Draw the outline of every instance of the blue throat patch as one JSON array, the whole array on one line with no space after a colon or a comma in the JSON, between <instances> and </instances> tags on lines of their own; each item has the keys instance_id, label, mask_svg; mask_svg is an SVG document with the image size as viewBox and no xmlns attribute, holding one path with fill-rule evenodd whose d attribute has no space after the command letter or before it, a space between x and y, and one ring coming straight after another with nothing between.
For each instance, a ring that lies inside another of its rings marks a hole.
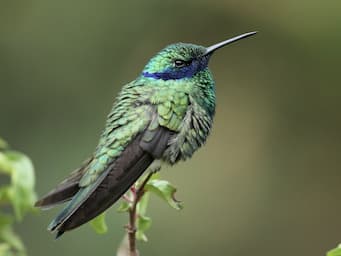
<instances>
[{"instance_id":1,"label":"blue throat patch","mask_svg":"<svg viewBox=\"0 0 341 256\"><path fill-rule=\"evenodd\" d=\"M205 57L202 58L193 60L190 65L179 68L174 67L170 68L167 69L161 72L156 72L152 73L148 72L144 72L141 74L145 77L147 77L156 79L169 80L173 80L193 77L194 75L203 70L206 68L208 63L209 57L205 58Z\"/></svg>"}]
</instances>

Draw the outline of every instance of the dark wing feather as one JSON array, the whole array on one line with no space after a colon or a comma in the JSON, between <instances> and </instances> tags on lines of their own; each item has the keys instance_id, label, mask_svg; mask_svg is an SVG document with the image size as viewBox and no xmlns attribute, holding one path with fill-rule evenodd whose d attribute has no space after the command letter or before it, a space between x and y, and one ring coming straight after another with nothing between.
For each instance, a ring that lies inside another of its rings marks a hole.
<instances>
[{"instance_id":1,"label":"dark wing feather","mask_svg":"<svg viewBox=\"0 0 341 256\"><path fill-rule=\"evenodd\" d=\"M172 132L168 129L162 126L158 126L156 130L150 131L150 130L147 132L152 133L152 139L147 141L143 138L142 139L140 143L140 145L145 151L149 153L156 159L157 159L161 158L164 152L164 151L168 144L170 138L174 133Z\"/></svg>"},{"instance_id":2,"label":"dark wing feather","mask_svg":"<svg viewBox=\"0 0 341 256\"><path fill-rule=\"evenodd\" d=\"M85 201L74 211L69 216L64 216L56 224L51 230L58 229L57 237L64 233L66 231L77 227L89 221L107 209L114 203L130 188L149 166L157 156L161 156L161 152L163 152L167 146L167 142L172 134L171 130L162 127L158 127L152 140L148 143L142 143L141 139L143 135L138 136L130 143L116 160L112 164L108 166L107 175ZM150 150L156 148L155 152Z\"/></svg>"},{"instance_id":3,"label":"dark wing feather","mask_svg":"<svg viewBox=\"0 0 341 256\"><path fill-rule=\"evenodd\" d=\"M65 202L71 200L74 195L78 192L79 188L78 183L84 174L88 165L92 160L92 158L89 158L84 162L82 166L74 171L64 180L59 184L53 190L48 193L35 203L35 206L44 209L48 209L57 205Z\"/></svg>"}]
</instances>

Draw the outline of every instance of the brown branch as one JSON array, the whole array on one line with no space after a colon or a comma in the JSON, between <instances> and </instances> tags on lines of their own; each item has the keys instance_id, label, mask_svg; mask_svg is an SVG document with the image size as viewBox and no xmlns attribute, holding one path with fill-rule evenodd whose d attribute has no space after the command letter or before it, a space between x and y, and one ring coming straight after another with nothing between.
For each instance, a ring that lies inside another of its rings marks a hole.
<instances>
[{"instance_id":1,"label":"brown branch","mask_svg":"<svg viewBox=\"0 0 341 256\"><path fill-rule=\"evenodd\" d=\"M127 230L129 242L129 252L130 256L138 256L138 252L136 246L136 233L137 229L136 224L136 211L138 202L140 201L143 196L145 191L144 188L147 183L151 177L153 173L151 171L146 178L144 180L140 186L133 195L134 196L133 200L133 204L129 210L129 223L127 227Z\"/></svg>"}]
</instances>

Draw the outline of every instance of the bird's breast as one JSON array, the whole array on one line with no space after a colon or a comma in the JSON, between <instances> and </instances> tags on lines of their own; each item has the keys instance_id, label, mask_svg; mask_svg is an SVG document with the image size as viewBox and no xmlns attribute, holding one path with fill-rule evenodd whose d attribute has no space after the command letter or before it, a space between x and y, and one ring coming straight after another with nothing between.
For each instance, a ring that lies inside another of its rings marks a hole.
<instances>
[{"instance_id":1,"label":"bird's breast","mask_svg":"<svg viewBox=\"0 0 341 256\"><path fill-rule=\"evenodd\" d=\"M164 154L163 158L167 163L173 164L180 160L185 160L191 157L195 151L201 147L206 141L211 129L213 121L214 110L205 108L203 107L194 100L190 98L190 104L188 105L186 113L181 123L179 130L169 141L169 145Z\"/></svg>"}]
</instances>

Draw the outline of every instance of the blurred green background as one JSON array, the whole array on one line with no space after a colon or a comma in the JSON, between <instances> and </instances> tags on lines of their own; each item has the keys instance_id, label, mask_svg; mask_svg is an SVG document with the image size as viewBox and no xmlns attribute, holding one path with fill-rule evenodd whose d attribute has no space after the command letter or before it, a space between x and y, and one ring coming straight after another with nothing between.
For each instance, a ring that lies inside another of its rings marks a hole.
<instances>
[{"instance_id":1,"label":"blurred green background","mask_svg":"<svg viewBox=\"0 0 341 256\"><path fill-rule=\"evenodd\" d=\"M241 33L256 30L260 31L257 36L239 42L221 50L211 59L210 67L216 80L218 105L213 131L206 145L190 161L162 169L162 177L169 180L179 188L178 198L184 201L185 209L180 212L174 211L157 198L153 198L149 212L153 219L152 229L147 233L151 242L139 245L142 255L257 255L321 255L341 242L341 121L340 114L341 102L340 71L341 49L341 1L269 1L265 0L253 1L165 1L15 0L0 0L0 133L13 147L26 153L32 158L36 168L38 194L42 195L82 162L94 149L113 101L121 86L137 77L150 57L166 45L178 41L209 45ZM27 217L17 228L27 246L29 256L56 255L114 255L124 233L123 226L126 222L126 216L116 213L113 206L108 217L111 232L102 236L96 235L87 224L56 241L45 229L58 209Z\"/></svg>"}]
</instances>

